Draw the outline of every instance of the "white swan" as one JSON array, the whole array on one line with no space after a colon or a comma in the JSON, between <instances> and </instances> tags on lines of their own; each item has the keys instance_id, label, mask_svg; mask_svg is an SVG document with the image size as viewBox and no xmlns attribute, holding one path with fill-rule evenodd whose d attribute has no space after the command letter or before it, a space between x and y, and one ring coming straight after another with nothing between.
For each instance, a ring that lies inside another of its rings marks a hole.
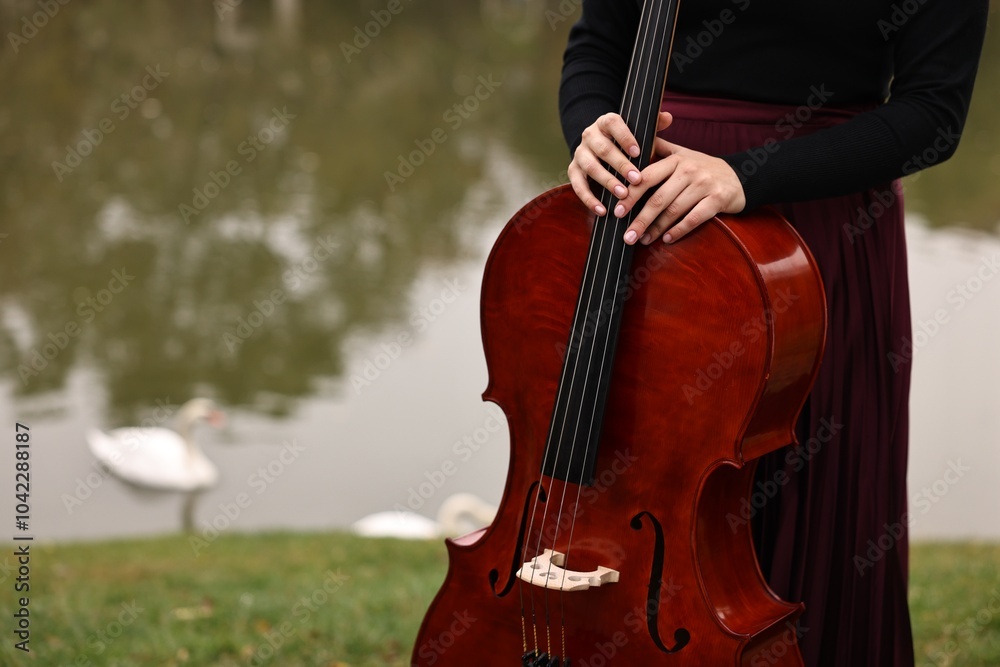
<instances>
[{"instance_id":1,"label":"white swan","mask_svg":"<svg viewBox=\"0 0 1000 667\"><path fill-rule=\"evenodd\" d=\"M442 537L454 537L490 524L495 517L497 508L487 503L473 494L459 493L448 497L442 504L438 512L437 521L407 510L381 512L369 515L352 524L351 530L356 534L368 537L392 537L404 539L432 539Z\"/></svg>"},{"instance_id":2,"label":"white swan","mask_svg":"<svg viewBox=\"0 0 1000 667\"><path fill-rule=\"evenodd\" d=\"M87 433L87 440L92 453L113 474L127 482L140 486L164 490L191 491L212 486L218 480L218 472L214 464L205 457L193 438L192 431L196 422L203 420L218 428L225 422L223 414L210 399L196 398L184 404L179 410L177 420L178 431L156 427L143 428L129 427L116 429L107 433L94 429Z\"/></svg>"}]
</instances>

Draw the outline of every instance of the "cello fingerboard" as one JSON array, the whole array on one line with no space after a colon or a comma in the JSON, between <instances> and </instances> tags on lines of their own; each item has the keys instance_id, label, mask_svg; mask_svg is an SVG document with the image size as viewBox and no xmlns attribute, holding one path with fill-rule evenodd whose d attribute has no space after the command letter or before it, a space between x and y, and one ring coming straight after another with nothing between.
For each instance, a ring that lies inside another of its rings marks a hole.
<instances>
[{"instance_id":1,"label":"cello fingerboard","mask_svg":"<svg viewBox=\"0 0 1000 667\"><path fill-rule=\"evenodd\" d=\"M595 465L621 322L622 309L630 293L630 276L634 247L624 243L623 237L642 201L622 219L615 218L612 212L617 202L611 193L602 187L598 194L609 214L596 218L570 336L568 341L542 468L544 474L564 481L589 485L593 483ZM641 151L634 164L642 171L651 161L657 121L673 39L679 0L645 0L620 110L621 115L639 142Z\"/></svg>"}]
</instances>

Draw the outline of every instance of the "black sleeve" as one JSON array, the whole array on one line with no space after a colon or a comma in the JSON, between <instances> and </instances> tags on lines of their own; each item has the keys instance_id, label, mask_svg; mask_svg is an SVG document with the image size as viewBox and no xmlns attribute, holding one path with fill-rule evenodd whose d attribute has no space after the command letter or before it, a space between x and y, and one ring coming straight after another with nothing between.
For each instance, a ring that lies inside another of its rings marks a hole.
<instances>
[{"instance_id":1,"label":"black sleeve","mask_svg":"<svg viewBox=\"0 0 1000 667\"><path fill-rule=\"evenodd\" d=\"M563 132L572 153L581 141L582 132L604 113L619 111L640 18L640 8L634 1L613 3L606 0L583 0L583 14L571 30L564 58L559 100Z\"/></svg>"},{"instance_id":2,"label":"black sleeve","mask_svg":"<svg viewBox=\"0 0 1000 667\"><path fill-rule=\"evenodd\" d=\"M946 0L931 0L891 37L895 37L894 74L889 101L872 111L859 114L844 124L803 137L780 141L763 161L758 149L756 163L749 151L723 157L736 171L744 187L748 209L767 203L818 199L860 191L941 162L953 156L965 122L982 47L989 8L988 0L966 0L959 4Z\"/></svg>"},{"instance_id":3,"label":"black sleeve","mask_svg":"<svg viewBox=\"0 0 1000 667\"><path fill-rule=\"evenodd\" d=\"M939 0L926 0L926 4L900 28L887 32L886 37L894 41L894 77L888 102L843 124L807 136L779 141L768 149L764 160L760 148L723 157L736 171L744 187L748 209L767 203L825 198L863 190L948 159L954 153L965 122L985 32L989 8L988 0L966 0L962 4ZM618 111L639 19L639 10L635 3L583 0L583 16L572 29L564 60L560 97L560 109L564 134L572 152L579 143L582 131L604 113Z\"/></svg>"}]
</instances>

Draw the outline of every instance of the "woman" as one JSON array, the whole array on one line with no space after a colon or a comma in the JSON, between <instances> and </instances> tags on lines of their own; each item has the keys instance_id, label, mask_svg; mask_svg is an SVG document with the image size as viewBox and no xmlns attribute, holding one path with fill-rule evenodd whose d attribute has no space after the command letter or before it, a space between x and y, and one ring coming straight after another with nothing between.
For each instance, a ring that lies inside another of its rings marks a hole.
<instances>
[{"instance_id":1,"label":"woman","mask_svg":"<svg viewBox=\"0 0 1000 667\"><path fill-rule=\"evenodd\" d=\"M622 218L647 192L652 194L624 235L626 243L677 242L711 216L772 204L794 224L816 257L824 279L829 311L827 345L817 382L800 419L797 438L808 447L776 452L760 462L759 479L790 479L753 519L760 564L772 588L784 599L806 602L799 639L806 666L913 666L914 658L907 599L908 556L906 479L910 321L900 177L948 159L955 151L967 113L987 21L988 1L873 0L826 3L785 0L685 0L681 4L655 154L658 159L640 173L630 161L639 155L638 143L617 112L639 21L640 0L584 0L582 17L570 34L559 95L564 133L574 155L568 171L576 194L598 215L606 212L587 182L589 178L615 193L614 214Z\"/></svg>"}]
</instances>

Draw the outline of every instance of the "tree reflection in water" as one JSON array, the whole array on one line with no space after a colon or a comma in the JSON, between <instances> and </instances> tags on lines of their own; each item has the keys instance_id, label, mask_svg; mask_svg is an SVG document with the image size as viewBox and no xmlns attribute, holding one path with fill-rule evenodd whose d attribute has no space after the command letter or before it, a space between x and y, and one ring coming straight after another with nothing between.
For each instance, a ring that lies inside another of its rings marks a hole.
<instances>
[{"instance_id":1,"label":"tree reflection in water","mask_svg":"<svg viewBox=\"0 0 1000 667\"><path fill-rule=\"evenodd\" d=\"M369 335L403 318L408 290L423 268L460 259L478 219L461 213L471 196L488 200L504 186L488 176L499 146L506 146L521 170L542 183L554 180L567 162L555 109L561 51L574 14L553 0L408 3L384 25L368 26L379 3L300 5L297 1L206 3L119 3L101 0L63 7L31 40L0 55L0 70L7 92L0 104L0 304L0 369L22 395L61 389L76 365L94 366L105 386L112 421L127 421L165 395L176 401L206 391L225 403L281 414L299 398L315 392L318 378L337 377L344 367L344 344L350 337ZM966 143L948 168L919 176L907 190L911 206L941 224L956 221L992 229L996 222L999 133L990 101L1000 90L994 40L989 40ZM104 306L100 301L116 269L135 277ZM26 9L16 2L1 2L2 25L19 25Z\"/></svg>"},{"instance_id":2,"label":"tree reflection in water","mask_svg":"<svg viewBox=\"0 0 1000 667\"><path fill-rule=\"evenodd\" d=\"M16 54L5 50L0 65L9 95L0 103L0 154L2 161L0 272L0 368L22 395L59 390L77 364L95 366L106 389L112 420L127 421L165 395L176 401L206 390L222 402L281 413L296 399L314 392L317 379L341 374L346 339L375 332L404 316L408 289L424 267L456 260L464 254L476 219L458 215L469 193L495 190L484 178L496 144L505 143L527 156L528 168L555 175L564 159L552 101L560 48L544 24L532 41L485 26L478 8L455 2L448 10L411 5L349 62L341 47L372 16L362 8L275 2L275 13L265 4L240 3L220 19L209 3L142 3L124 7L108 1L66 8ZM446 134L401 183L386 180L437 128ZM480 76L499 82L496 99L474 98ZM21 20L21 6L2 5L5 26ZM124 272L127 284L108 286L114 271Z\"/></svg>"}]
</instances>

